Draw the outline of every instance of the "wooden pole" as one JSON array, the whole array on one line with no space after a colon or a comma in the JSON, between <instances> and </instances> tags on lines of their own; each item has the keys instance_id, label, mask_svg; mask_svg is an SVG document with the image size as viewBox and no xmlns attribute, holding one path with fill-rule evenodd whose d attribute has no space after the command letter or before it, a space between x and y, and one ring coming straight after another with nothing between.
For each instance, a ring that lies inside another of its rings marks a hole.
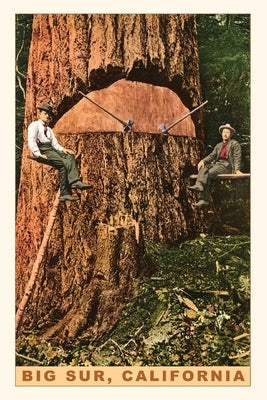
<instances>
[{"instance_id":1,"label":"wooden pole","mask_svg":"<svg viewBox=\"0 0 267 400\"><path fill-rule=\"evenodd\" d=\"M240 174L221 174L217 175L216 179L230 179L228 180L237 179L241 179L250 178L250 173L244 173ZM195 179L197 178L197 174L193 174L189 176L191 179Z\"/></svg>"},{"instance_id":2,"label":"wooden pole","mask_svg":"<svg viewBox=\"0 0 267 400\"><path fill-rule=\"evenodd\" d=\"M22 299L18 307L16 314L16 332L17 332L21 322L24 312L26 306L32 292L35 281L38 274L38 271L42 261L44 253L47 247L48 242L51 234L59 203L60 190L58 190L57 194L52 207L49 217L48 222L43 238L42 242L40 247L34 264L32 270L30 278L28 282Z\"/></svg>"},{"instance_id":3,"label":"wooden pole","mask_svg":"<svg viewBox=\"0 0 267 400\"><path fill-rule=\"evenodd\" d=\"M168 135L169 133L168 131L176 125L185 119L196 111L202 107L209 102L207 100L201 104L190 112L186 114L178 120L173 123L166 128L164 124L160 124L159 129L161 129L163 134Z\"/></svg>"},{"instance_id":4,"label":"wooden pole","mask_svg":"<svg viewBox=\"0 0 267 400\"><path fill-rule=\"evenodd\" d=\"M172 128L179 123L185 119L196 111L202 107L209 102L208 101L207 99L206 101L201 104L190 112L185 115L181 118L166 128L166 131L170 130Z\"/></svg>"},{"instance_id":5,"label":"wooden pole","mask_svg":"<svg viewBox=\"0 0 267 400\"><path fill-rule=\"evenodd\" d=\"M109 111L93 100L83 93L84 92L79 91L78 93L79 93L88 100L95 105L111 116L118 121L124 126L128 123L119 118L115 115Z\"/></svg>"}]
</instances>

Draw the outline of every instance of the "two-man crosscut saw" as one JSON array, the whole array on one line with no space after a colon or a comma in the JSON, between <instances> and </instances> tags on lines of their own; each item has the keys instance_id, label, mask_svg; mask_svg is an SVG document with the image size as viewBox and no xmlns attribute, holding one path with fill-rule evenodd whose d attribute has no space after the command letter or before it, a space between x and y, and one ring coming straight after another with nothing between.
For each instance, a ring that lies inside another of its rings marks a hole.
<instances>
[{"instance_id":1,"label":"two-man crosscut saw","mask_svg":"<svg viewBox=\"0 0 267 400\"><path fill-rule=\"evenodd\" d=\"M194 109L190 112L188 113L178 120L170 125L171 126L165 127L165 125L163 123L159 125L159 129L161 130L164 135L168 135L169 134L169 130L186 118L202 107L207 103L208 103L208 100L207 100L200 105Z\"/></svg>"},{"instance_id":2,"label":"two-man crosscut saw","mask_svg":"<svg viewBox=\"0 0 267 400\"><path fill-rule=\"evenodd\" d=\"M133 120L129 119L127 123L100 105L83 93L84 92L79 91L80 94L92 103L98 107L111 116L123 125L123 129L125 133L126 132L130 131L132 126L134 122Z\"/></svg>"}]
</instances>

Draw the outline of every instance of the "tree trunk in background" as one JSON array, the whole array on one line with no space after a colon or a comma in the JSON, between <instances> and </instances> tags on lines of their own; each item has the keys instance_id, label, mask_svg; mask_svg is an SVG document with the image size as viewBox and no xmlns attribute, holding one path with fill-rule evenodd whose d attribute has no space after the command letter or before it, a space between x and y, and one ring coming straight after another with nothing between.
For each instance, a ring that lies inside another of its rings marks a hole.
<instances>
[{"instance_id":1,"label":"tree trunk in background","mask_svg":"<svg viewBox=\"0 0 267 400\"><path fill-rule=\"evenodd\" d=\"M198 111L171 130L171 136L162 135L158 127L160 123L169 125L202 103L199 75L199 64L195 15L60 15L39 15L34 16L32 39L29 60L25 122L25 138L17 212L16 233L17 302L21 299L41 242L49 214L58 186L58 174L53 168L36 163L27 158L26 126L36 118L37 107L44 102L50 103L57 110L53 128L60 142L75 151L82 179L93 184L93 191L78 192L79 202L60 205L38 280L22 322L21 331L39 328L44 337L64 341L77 337L97 338L108 332L118 319L125 302L129 300L142 276L153 272L145 256L144 240L152 240L176 243L191 237L203 230L204 223L203 212L194 209L195 195L188 191L189 177L203 153L203 137L202 110ZM123 120L131 118L135 121L131 132L123 133L123 125L81 96L80 90Z\"/></svg>"}]
</instances>

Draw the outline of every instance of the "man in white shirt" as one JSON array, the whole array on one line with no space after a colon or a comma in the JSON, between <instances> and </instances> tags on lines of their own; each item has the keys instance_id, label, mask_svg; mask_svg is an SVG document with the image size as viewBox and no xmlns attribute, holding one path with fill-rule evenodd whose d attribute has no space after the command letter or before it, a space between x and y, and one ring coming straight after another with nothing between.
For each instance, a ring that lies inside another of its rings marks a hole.
<instances>
[{"instance_id":1,"label":"man in white shirt","mask_svg":"<svg viewBox=\"0 0 267 400\"><path fill-rule=\"evenodd\" d=\"M90 189L92 185L86 184L81 181L73 151L62 146L58 142L52 129L48 125L53 114L52 107L48 104L44 104L38 108L39 112L39 119L31 123L28 128L28 146L37 162L43 163L54 167L59 171L60 185L60 201L74 201L78 200L78 196L72 196L71 189Z\"/></svg>"}]
</instances>

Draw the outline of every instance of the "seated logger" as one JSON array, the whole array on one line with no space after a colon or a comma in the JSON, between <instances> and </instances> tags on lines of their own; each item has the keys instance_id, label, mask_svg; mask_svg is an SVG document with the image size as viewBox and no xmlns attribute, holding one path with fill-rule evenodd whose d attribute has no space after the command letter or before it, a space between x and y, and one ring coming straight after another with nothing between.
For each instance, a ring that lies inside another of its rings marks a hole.
<instances>
[{"instance_id":1,"label":"seated logger","mask_svg":"<svg viewBox=\"0 0 267 400\"><path fill-rule=\"evenodd\" d=\"M28 128L28 146L34 156L31 157L38 162L54 167L59 171L60 187L60 201L73 201L78 200L78 196L72 196L71 189L90 189L92 186L81 181L73 151L65 148L59 144L52 129L48 125L53 115L52 108L49 104L44 104L38 108L39 112L39 119L31 123Z\"/></svg>"},{"instance_id":2,"label":"seated logger","mask_svg":"<svg viewBox=\"0 0 267 400\"><path fill-rule=\"evenodd\" d=\"M237 141L232 139L232 137L235 133L235 129L230 124L226 124L219 127L219 132L222 137L222 142L218 143L210 154L198 163L198 172L196 182L193 186L187 187L191 190L198 192L199 196L199 200L194 206L201 208L209 205L208 201L210 190L210 180L215 179L220 174L233 174L244 175L240 170L241 166L241 146Z\"/></svg>"}]
</instances>

